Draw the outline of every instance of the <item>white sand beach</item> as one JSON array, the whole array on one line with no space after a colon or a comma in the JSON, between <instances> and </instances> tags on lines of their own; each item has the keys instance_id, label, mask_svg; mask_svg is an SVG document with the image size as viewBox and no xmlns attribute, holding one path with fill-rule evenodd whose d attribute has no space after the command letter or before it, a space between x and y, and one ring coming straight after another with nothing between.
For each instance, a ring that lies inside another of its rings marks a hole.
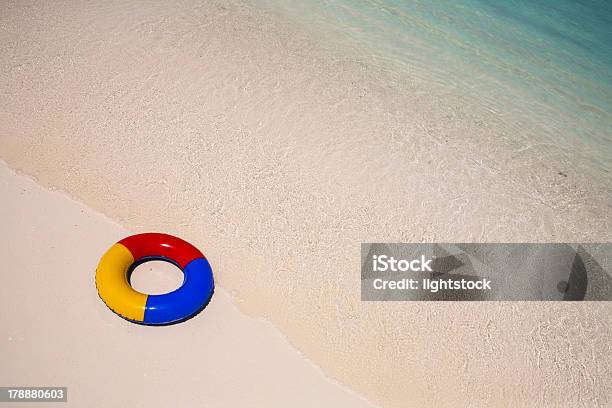
<instances>
[{"instance_id":1,"label":"white sand beach","mask_svg":"<svg viewBox=\"0 0 612 408\"><path fill-rule=\"evenodd\" d=\"M171 327L150 327L128 323L110 312L98 297L93 280L94 269L101 254L117 240L130 234L125 228L59 192L46 190L24 175L17 175L0 161L0 193L2 197L0 255L3 260L0 299L2 334L0 341L0 356L3 362L0 381L5 386L52 385L68 386L68 407L138 407L199 406L222 407L255 406L299 406L370 407L374 406L344 387L326 378L320 370L289 345L282 335L266 321L246 317L233 306L226 291L217 287L213 300L202 314L182 324ZM148 285L159 283L153 279Z\"/></svg>"},{"instance_id":2,"label":"white sand beach","mask_svg":"<svg viewBox=\"0 0 612 408\"><path fill-rule=\"evenodd\" d=\"M113 1L98 3L74 0L51 2L35 1L9 1L0 5L0 157L12 168L34 177L40 186L60 190L87 206L79 205L56 193L50 193L3 170L3 249L11 263L0 267L3 284L3 353L15 370L2 370L2 382L66 382L75 401L97 402L101 388L86 375L96 375L112 389L109 406L122 406L122 395L163 403L182 397L183 406L261 406L271 401L293 406L367 406L365 402L321 374L384 407L429 406L594 406L612 403L612 305L605 303L368 303L360 301L360 242L609 242L612 236L612 191L606 175L594 175L567 151L538 137L538 126L508 112L494 111L424 77L399 75L338 44L312 35L244 1ZM161 231L180 236L201 248L211 262L219 289L210 308L185 324L159 330L130 325L110 313L96 295L92 274L102 252L129 231ZM97 348L103 344L131 363L124 371ZM136 390L125 380L139 373L152 379ZM289 347L273 326L307 359L321 369L321 373ZM48 290L70 285L77 289L61 296ZM189 392L211 382L213 394ZM253 389L243 390L235 375L252 382ZM177 388L171 396L163 392L166 380ZM26 250L35 255L23 260L11 255ZM51 336L63 345L59 348L37 336ZM31 309L19 308L21 298L29 300ZM45 368L26 369L33 362ZM247 367L239 362L252 357Z\"/></svg>"}]
</instances>

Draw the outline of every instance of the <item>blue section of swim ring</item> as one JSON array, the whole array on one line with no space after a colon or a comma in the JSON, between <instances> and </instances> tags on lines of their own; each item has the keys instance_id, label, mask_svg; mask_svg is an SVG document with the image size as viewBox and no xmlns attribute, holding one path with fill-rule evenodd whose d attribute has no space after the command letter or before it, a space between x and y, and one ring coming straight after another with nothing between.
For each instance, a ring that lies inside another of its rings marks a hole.
<instances>
[{"instance_id":1,"label":"blue section of swim ring","mask_svg":"<svg viewBox=\"0 0 612 408\"><path fill-rule=\"evenodd\" d=\"M160 295L149 295L147 299L143 323L153 325L161 325L173 323L188 319L203 309L211 297L214 289L214 284L212 270L208 261L204 258L197 258L187 264L183 270L184 276L184 281L182 286L175 290L169 293Z\"/></svg>"}]
</instances>

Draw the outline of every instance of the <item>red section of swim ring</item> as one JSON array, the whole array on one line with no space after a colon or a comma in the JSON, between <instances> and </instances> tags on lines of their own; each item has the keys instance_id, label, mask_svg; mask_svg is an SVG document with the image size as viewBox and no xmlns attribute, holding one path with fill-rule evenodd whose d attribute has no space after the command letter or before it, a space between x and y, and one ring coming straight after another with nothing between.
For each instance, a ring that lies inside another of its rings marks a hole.
<instances>
[{"instance_id":1,"label":"red section of swim ring","mask_svg":"<svg viewBox=\"0 0 612 408\"><path fill-rule=\"evenodd\" d=\"M204 256L199 250L189 243L179 238L167 234L157 233L144 233L130 236L123 239L118 242L125 246L132 254L135 261L144 257L155 256L165 257L171 259L177 263L182 270L188 263L197 258L204 258Z\"/></svg>"}]
</instances>

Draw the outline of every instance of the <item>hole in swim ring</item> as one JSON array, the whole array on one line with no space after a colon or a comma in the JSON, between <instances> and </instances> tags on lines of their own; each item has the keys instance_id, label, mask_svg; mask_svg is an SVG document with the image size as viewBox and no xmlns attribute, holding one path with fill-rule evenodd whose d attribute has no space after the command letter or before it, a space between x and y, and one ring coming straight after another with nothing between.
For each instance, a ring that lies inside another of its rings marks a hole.
<instances>
[{"instance_id":1,"label":"hole in swim ring","mask_svg":"<svg viewBox=\"0 0 612 408\"><path fill-rule=\"evenodd\" d=\"M170 262L162 260L150 260L139 264L132 270L129 277L129 281L132 288L141 293L152 295L158 295L168 293L177 289L183 284L184 276L182 271L175 265Z\"/></svg>"}]
</instances>

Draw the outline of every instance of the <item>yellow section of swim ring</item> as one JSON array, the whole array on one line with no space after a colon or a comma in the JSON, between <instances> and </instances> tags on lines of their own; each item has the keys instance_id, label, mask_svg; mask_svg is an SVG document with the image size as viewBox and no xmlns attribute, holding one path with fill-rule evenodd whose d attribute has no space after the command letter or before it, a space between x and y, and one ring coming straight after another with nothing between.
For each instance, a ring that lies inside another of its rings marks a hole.
<instances>
[{"instance_id":1,"label":"yellow section of swim ring","mask_svg":"<svg viewBox=\"0 0 612 408\"><path fill-rule=\"evenodd\" d=\"M96 287L101 298L109 308L118 314L130 320L143 322L144 318L145 308L148 295L135 291L130 285L127 278L127 272L134 259L130 251L122 244L116 243L104 254L99 263L96 273Z\"/></svg>"}]
</instances>

